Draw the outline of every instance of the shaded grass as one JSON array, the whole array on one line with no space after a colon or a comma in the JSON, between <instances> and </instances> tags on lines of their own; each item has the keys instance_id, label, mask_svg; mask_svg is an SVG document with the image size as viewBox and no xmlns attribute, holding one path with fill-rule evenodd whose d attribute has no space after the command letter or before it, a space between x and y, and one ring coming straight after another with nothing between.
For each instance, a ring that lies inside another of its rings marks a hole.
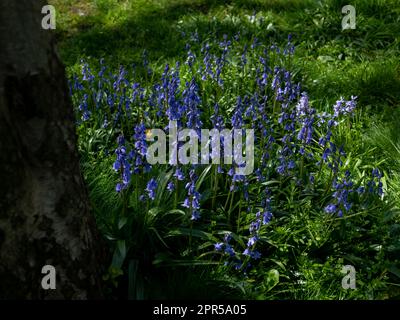
<instances>
[{"instance_id":1,"label":"shaded grass","mask_svg":"<svg viewBox=\"0 0 400 320\"><path fill-rule=\"evenodd\" d=\"M355 63L352 61L343 61L337 58L334 51L327 55L322 55L318 57L319 63L315 63L314 60L299 61L301 64L300 70L305 70L303 78L305 85L305 90L309 92L312 97L320 101L332 105L339 96L348 97L352 95L358 96L358 100L362 107L372 107L377 111L382 111L385 106L399 107L400 97L400 66L398 57L392 56L384 59Z\"/></svg>"},{"instance_id":2,"label":"shaded grass","mask_svg":"<svg viewBox=\"0 0 400 320\"><path fill-rule=\"evenodd\" d=\"M341 31L341 8L346 2L341 0L317 1L280 0L268 1L257 0L249 1L184 0L164 1L116 1L108 0L80 1L70 0L66 1L52 0L59 12L58 33L62 58L68 66L77 65L82 57L105 58L107 63L115 66L124 65L141 64L143 49L148 52L150 63L156 65L172 62L183 57L186 40L191 33L198 32L203 39L209 37L220 37L224 34L231 36L240 31L244 41L250 41L255 34L262 41L273 41L282 44L289 33L293 33L298 50L294 63L295 68L304 76L303 83L313 99L324 101L328 97L358 95L362 105L375 105L379 104L397 106L400 100L399 50L400 29L399 6L397 1L353 1L357 11L357 30ZM250 19L255 12L255 20Z\"/></svg>"}]
</instances>

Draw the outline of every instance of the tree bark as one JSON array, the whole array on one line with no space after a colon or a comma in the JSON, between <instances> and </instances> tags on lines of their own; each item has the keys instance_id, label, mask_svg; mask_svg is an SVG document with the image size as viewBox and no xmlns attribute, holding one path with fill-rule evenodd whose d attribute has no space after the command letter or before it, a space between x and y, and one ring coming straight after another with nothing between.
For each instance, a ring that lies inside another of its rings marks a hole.
<instances>
[{"instance_id":1,"label":"tree bark","mask_svg":"<svg viewBox=\"0 0 400 320\"><path fill-rule=\"evenodd\" d=\"M83 299L101 297L100 283L99 246L95 223L89 209L87 194L80 172L73 112L66 83L64 68L55 51L53 30L44 30L41 26L43 15L40 10L45 3L38 0L0 0L0 299ZM56 289L44 290L40 284L44 276L41 272L44 265L54 265L57 276Z\"/></svg>"}]
</instances>

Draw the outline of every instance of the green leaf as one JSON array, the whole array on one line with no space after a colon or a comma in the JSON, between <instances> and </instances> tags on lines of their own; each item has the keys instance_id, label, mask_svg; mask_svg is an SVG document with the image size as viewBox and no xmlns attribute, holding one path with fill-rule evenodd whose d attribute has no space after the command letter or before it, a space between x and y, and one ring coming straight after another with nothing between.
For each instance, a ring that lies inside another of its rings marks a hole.
<instances>
[{"instance_id":1,"label":"green leaf","mask_svg":"<svg viewBox=\"0 0 400 320\"><path fill-rule=\"evenodd\" d=\"M279 274L278 270L274 269L270 269L265 276L264 281L264 285L266 289L267 293L269 291L276 286L279 282Z\"/></svg>"},{"instance_id":2,"label":"green leaf","mask_svg":"<svg viewBox=\"0 0 400 320\"><path fill-rule=\"evenodd\" d=\"M400 269L398 268L393 264L391 264L388 269L389 273L390 272L399 278L400 278Z\"/></svg>"},{"instance_id":3,"label":"green leaf","mask_svg":"<svg viewBox=\"0 0 400 320\"><path fill-rule=\"evenodd\" d=\"M118 225L118 229L121 230L126 224L128 220L127 217L121 217L119 220Z\"/></svg>"},{"instance_id":4,"label":"green leaf","mask_svg":"<svg viewBox=\"0 0 400 320\"><path fill-rule=\"evenodd\" d=\"M114 268L121 269L125 259L126 255L126 247L125 240L118 240L117 243L117 245L114 252L112 260L112 267Z\"/></svg>"},{"instance_id":5,"label":"green leaf","mask_svg":"<svg viewBox=\"0 0 400 320\"><path fill-rule=\"evenodd\" d=\"M272 261L276 264L283 270L284 270L285 272L286 268L283 263L275 259L269 259Z\"/></svg>"},{"instance_id":6,"label":"green leaf","mask_svg":"<svg viewBox=\"0 0 400 320\"><path fill-rule=\"evenodd\" d=\"M162 264L163 267L168 267L191 266L196 266L213 265L217 265L220 263L218 262L207 260L168 260L168 262L161 263L163 261L155 260L154 259L153 264Z\"/></svg>"},{"instance_id":7,"label":"green leaf","mask_svg":"<svg viewBox=\"0 0 400 320\"><path fill-rule=\"evenodd\" d=\"M327 62L331 62L336 60L333 57L329 56L318 56L318 60L325 63Z\"/></svg>"},{"instance_id":8,"label":"green leaf","mask_svg":"<svg viewBox=\"0 0 400 320\"><path fill-rule=\"evenodd\" d=\"M137 260L131 260L129 261L128 272L128 296L129 300L143 300L144 298L144 294L143 281L140 275L139 270L139 261Z\"/></svg>"},{"instance_id":9,"label":"green leaf","mask_svg":"<svg viewBox=\"0 0 400 320\"><path fill-rule=\"evenodd\" d=\"M119 240L117 243L117 245L120 255L124 257L126 256L126 245L125 240Z\"/></svg>"},{"instance_id":10,"label":"green leaf","mask_svg":"<svg viewBox=\"0 0 400 320\"><path fill-rule=\"evenodd\" d=\"M211 235L211 234L200 230L187 228L181 228L174 230L170 231L167 235L168 237L179 236L190 236L208 240L208 241L212 241L216 242L217 240L216 238Z\"/></svg>"},{"instance_id":11,"label":"green leaf","mask_svg":"<svg viewBox=\"0 0 400 320\"><path fill-rule=\"evenodd\" d=\"M274 184L278 184L281 182L277 180L270 180L265 182L264 182L261 184L266 186Z\"/></svg>"}]
</instances>

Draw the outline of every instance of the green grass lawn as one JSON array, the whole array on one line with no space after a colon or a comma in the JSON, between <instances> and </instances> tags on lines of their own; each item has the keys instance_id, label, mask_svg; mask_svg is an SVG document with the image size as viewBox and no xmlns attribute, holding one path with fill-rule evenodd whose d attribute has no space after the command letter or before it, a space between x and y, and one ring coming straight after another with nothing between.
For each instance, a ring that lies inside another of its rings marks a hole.
<instances>
[{"instance_id":1,"label":"green grass lawn","mask_svg":"<svg viewBox=\"0 0 400 320\"><path fill-rule=\"evenodd\" d=\"M226 271L222 263L203 263L200 252L180 252L180 260L172 249L170 240L163 244L167 228L176 222L173 214L166 220L158 219L156 208L146 208L147 214L120 218L120 212L124 210L124 202L114 189L117 178L112 170L113 158L97 154L95 146L109 140L95 130L80 126L78 130L83 169L100 229L108 239L114 255L105 278L111 297L148 298L227 297L253 299L394 299L400 297L400 104L400 3L395 0L354 0L350 3L356 7L356 30L341 30L342 8L349 1L333 0L322 1L300 0L185 0L51 0L57 11L57 35L60 53L70 75L80 72L82 59L88 62L93 70L101 69L100 58L115 73L121 65L136 70L132 77L139 82L151 83L162 74L166 63L172 66L178 61L186 61L185 43L197 33L201 43L221 38L226 34L230 40L240 31L239 46L250 45L256 37L259 42L284 46L290 33L297 50L287 65L309 96L310 104L318 111L329 111L341 96L348 100L352 95L359 97L353 125L339 127L338 139L347 145L346 167L361 177L368 170L378 166L384 173L385 199L362 212L335 222L313 211L313 202L294 202L290 215L276 218L268 232L271 247L268 258L248 277ZM353 264L357 271L357 290L341 289L341 265ZM150 80L142 66L144 53L154 73ZM215 232L212 220L210 226L204 226L194 237L203 238L206 232ZM178 236L173 245L184 249L187 238ZM193 50L199 52L202 44L193 43ZM246 85L238 83L240 90L247 92ZM226 194L221 201L229 200Z\"/></svg>"}]
</instances>

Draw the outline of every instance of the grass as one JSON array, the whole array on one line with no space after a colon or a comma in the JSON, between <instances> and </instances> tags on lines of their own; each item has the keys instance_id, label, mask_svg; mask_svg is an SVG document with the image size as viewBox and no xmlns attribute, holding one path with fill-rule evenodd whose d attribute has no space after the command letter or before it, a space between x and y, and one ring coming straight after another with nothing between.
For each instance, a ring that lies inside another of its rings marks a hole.
<instances>
[{"instance_id":1,"label":"grass","mask_svg":"<svg viewBox=\"0 0 400 320\"><path fill-rule=\"evenodd\" d=\"M400 202L400 137L398 129L400 113L400 7L397 1L363 0L353 1L357 15L357 26L355 30L341 31L341 8L347 1L253 0L224 1L208 0L158 0L96 0L92 1L52 0L57 10L57 35L62 58L70 73L78 71L82 57L96 67L101 57L115 71L120 66L142 65L143 50L147 52L150 64L157 76L161 74L165 64L184 59L186 38L197 32L202 40L234 35L240 30L243 43L250 43L256 37L263 41L286 42L288 33L293 33L297 51L290 67L309 95L313 106L322 111L330 109L338 97L358 96L359 106L353 130L340 132L340 136L348 147L348 166L361 178L373 165L384 169L388 197L385 204L366 214L338 222L332 222L314 212L312 203L301 203L287 208L291 215L283 215L271 228L268 238L273 245L269 257L264 263L264 270L276 270L251 276L261 282L260 286L231 275L226 278L224 266L187 266L187 276L179 272L183 266L164 267L162 261L170 261L175 254L172 243L183 240L169 235L166 227L183 222L178 212L168 215L167 221L149 208L136 210L132 221L127 222L119 212L123 211L123 203L114 192L115 178L112 174L112 160L95 158L97 140L100 145L103 138L100 132L81 131L80 138L82 165L99 226L114 248L114 255L109 274L105 276L110 285L110 295L139 299L146 298L181 298L196 291L198 297L205 297L211 291L214 297L233 297L263 299L376 299L399 298L400 273L398 269L400 244L397 239L400 231L399 206ZM358 266L358 291L346 291L337 289L342 277L341 265L351 263ZM161 247L166 247L169 256L158 256L161 268L152 266L152 258ZM182 284L176 292L167 289L177 283ZM160 203L156 210L166 213L165 204ZM145 256L138 256L145 246ZM127 231L126 225L135 227ZM275 271L280 275L277 283ZM144 263L137 267L137 261ZM299 207L304 209L292 212Z\"/></svg>"},{"instance_id":2,"label":"grass","mask_svg":"<svg viewBox=\"0 0 400 320\"><path fill-rule=\"evenodd\" d=\"M106 58L107 62L116 66L121 65L141 64L143 50L148 51L150 62L159 65L175 60L182 55L185 42L181 34L198 31L199 34L233 35L237 31L250 38L255 34L260 34L279 42L285 41L287 33L293 33L298 47L299 54L294 62L295 68L302 70L304 87L317 98L325 99L328 92L330 97L353 94L359 95L362 102L374 104L383 98L385 104L392 105L398 103L400 90L399 49L399 37L400 33L399 10L396 1L354 1L357 12L357 28L353 31L341 31L341 15L340 10L344 1L250 1L116 1L107 0L87 1L61 1L53 0L54 4L60 13L58 21L58 33L63 60L69 66L77 65L82 57ZM249 19L255 9L257 13L256 18L261 18L266 21L261 27L258 22L250 23Z\"/></svg>"}]
</instances>

